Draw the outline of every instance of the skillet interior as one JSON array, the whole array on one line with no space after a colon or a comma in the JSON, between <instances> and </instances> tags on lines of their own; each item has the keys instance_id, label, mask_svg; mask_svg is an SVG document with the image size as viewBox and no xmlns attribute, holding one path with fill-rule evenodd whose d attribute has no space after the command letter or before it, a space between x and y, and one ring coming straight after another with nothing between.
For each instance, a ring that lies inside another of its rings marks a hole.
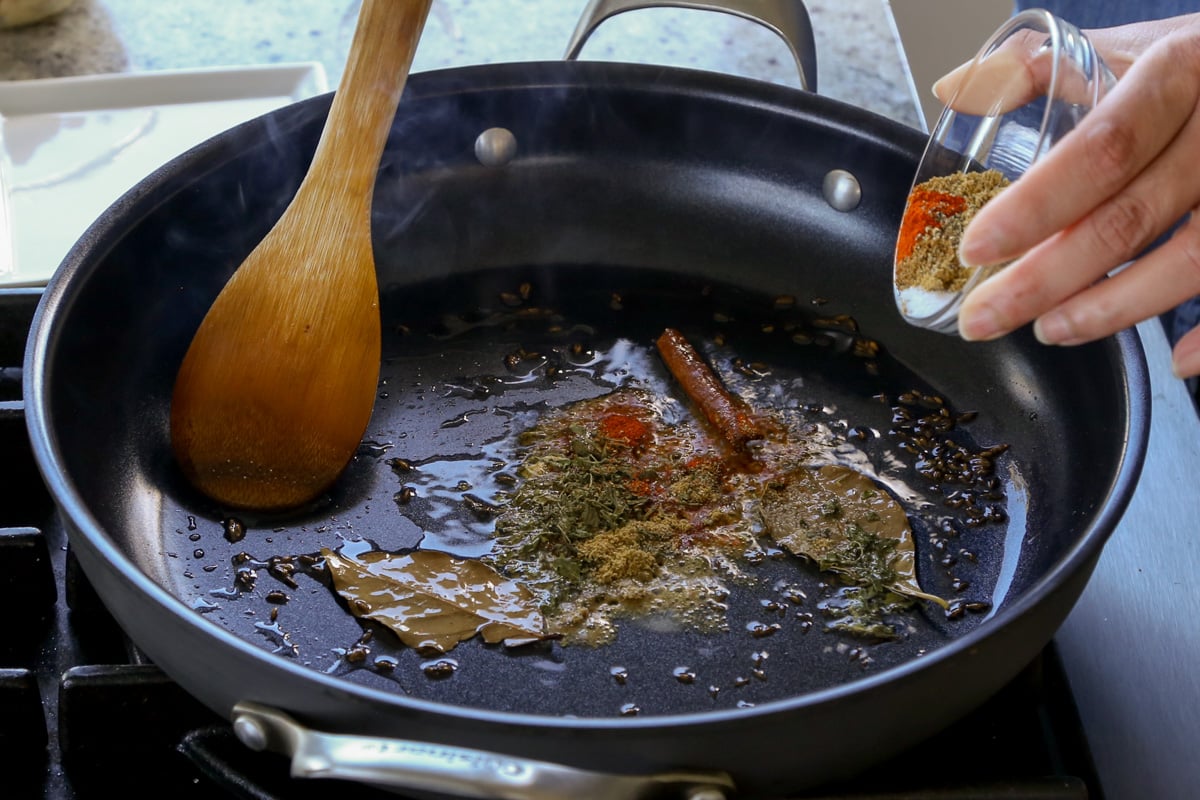
<instances>
[{"instance_id":1,"label":"skillet interior","mask_svg":"<svg viewBox=\"0 0 1200 800\"><path fill-rule=\"evenodd\" d=\"M747 288L759 299L781 294L827 299L821 315L849 314L886 349L880 392L929 387L960 409L980 412L971 434L982 444L1004 442L1031 492L1024 513L1027 532L1006 604L1024 595L1085 539L1096 551L1107 533L1092 523L1122 487L1128 404L1117 340L1068 350L1042 348L1024 333L982 346L908 328L896 315L887 278L892 239L922 140L917 133L887 123L768 102L770 92L720 91L720 80L656 87L654 70L640 70L637 88L598 82L585 64L568 67L568 85L553 85L561 65L510 68L494 68L484 88L458 84L457 74L414 76L382 167L376 200L376 246L385 324L404 322L439 298L450 311L494 303L497 290L528 277L552 303L572 302L574 289L608 267L622 287L646 282L630 296L651 297L665 280L684 295L706 284ZM192 332L231 271L279 215L307 165L329 98L320 98L255 121L190 153L124 200L120 226L94 229L67 261L74 264L51 290L55 351L45 366L49 412L67 475L102 528L141 569L198 607L194 596L232 585L216 522L222 515L188 492L170 463L166 422L171 383ZM650 651L634 640L586 657L582 670L560 672L552 655L475 661L464 647L457 676L447 682L411 681L417 697L549 714L611 714L630 699L652 714L706 710L708 676L687 687L670 677L673 666L695 664L696 642L685 637ZM414 530L400 521L376 459L364 454L326 508L302 520L264 521L260 535L279 551L308 552L353 532L385 538L382 546L404 546ZM819 655L833 640L799 636L758 641L739 635L716 644L716 660L732 666L710 682L724 685L752 669L755 652L772 651L772 662L804 661L804 670L775 669L740 700L791 697L863 674L859 665ZM298 622L288 633L306 655L350 644L357 627L345 617L303 621L299 600L284 613ZM505 168L482 167L471 155L476 134L497 125L514 131L519 158ZM822 179L834 167L853 171L863 187L862 205L848 214L831 209L820 196ZM977 587L993 585L1003 561L1005 526L983 529ZM217 599L214 613L257 647L277 646L242 606ZM646 315L614 334L644 337L669 323L703 334L713 331L696 307L679 322ZM652 701L630 695L608 678L608 666L654 671ZM449 299L415 288L446 274L464 276ZM938 644L978 623L977 617L956 628L933 618L929 627ZM394 690L394 679L357 671L353 679ZM869 399L869 379L836 390ZM442 388L463 371L437 372ZM514 687L498 701L488 684ZM383 442L399 433L372 429ZM374 424L393 424L385 409Z\"/></svg>"}]
</instances>

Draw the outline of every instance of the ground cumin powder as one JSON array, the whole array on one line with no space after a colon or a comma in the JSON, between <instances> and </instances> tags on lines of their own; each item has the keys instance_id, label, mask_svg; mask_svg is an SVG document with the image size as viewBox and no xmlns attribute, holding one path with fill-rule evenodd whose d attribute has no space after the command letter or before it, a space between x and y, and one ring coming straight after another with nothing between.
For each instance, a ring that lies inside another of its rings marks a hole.
<instances>
[{"instance_id":1,"label":"ground cumin powder","mask_svg":"<svg viewBox=\"0 0 1200 800\"><path fill-rule=\"evenodd\" d=\"M973 216L990 200L1010 183L997 169L981 172L956 173L933 178L918 185L910 195L896 246L895 282L898 289L918 288L934 292L953 292L961 290L975 270L964 266L958 260L958 248L962 235Z\"/></svg>"}]
</instances>

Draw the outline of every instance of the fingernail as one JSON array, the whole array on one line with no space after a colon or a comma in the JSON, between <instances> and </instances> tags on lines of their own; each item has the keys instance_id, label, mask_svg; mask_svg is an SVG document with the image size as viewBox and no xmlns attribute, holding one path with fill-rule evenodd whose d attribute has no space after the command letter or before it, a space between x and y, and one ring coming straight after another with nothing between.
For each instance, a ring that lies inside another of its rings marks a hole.
<instances>
[{"instance_id":1,"label":"fingernail","mask_svg":"<svg viewBox=\"0 0 1200 800\"><path fill-rule=\"evenodd\" d=\"M938 100L944 104L948 103L950 99L950 76L946 75L936 81L932 87L932 93Z\"/></svg>"},{"instance_id":2,"label":"fingernail","mask_svg":"<svg viewBox=\"0 0 1200 800\"><path fill-rule=\"evenodd\" d=\"M1051 311L1034 321L1033 332L1038 341L1047 345L1069 345L1075 343L1078 339L1068 318L1060 312Z\"/></svg>"},{"instance_id":3,"label":"fingernail","mask_svg":"<svg viewBox=\"0 0 1200 800\"><path fill-rule=\"evenodd\" d=\"M988 305L982 305L959 315L959 332L961 337L968 341L987 341L998 337L1004 332L1004 328L994 309Z\"/></svg>"},{"instance_id":4,"label":"fingernail","mask_svg":"<svg viewBox=\"0 0 1200 800\"><path fill-rule=\"evenodd\" d=\"M1000 244L990 233L988 229L972 234L969 227L967 232L962 238L958 254L960 262L967 267L977 267L989 265L997 261L996 255Z\"/></svg>"},{"instance_id":5,"label":"fingernail","mask_svg":"<svg viewBox=\"0 0 1200 800\"><path fill-rule=\"evenodd\" d=\"M1171 367L1174 376L1179 379L1184 380L1200 375L1200 359L1197 358L1197 354L1193 352L1181 358L1177 352L1173 354Z\"/></svg>"}]
</instances>

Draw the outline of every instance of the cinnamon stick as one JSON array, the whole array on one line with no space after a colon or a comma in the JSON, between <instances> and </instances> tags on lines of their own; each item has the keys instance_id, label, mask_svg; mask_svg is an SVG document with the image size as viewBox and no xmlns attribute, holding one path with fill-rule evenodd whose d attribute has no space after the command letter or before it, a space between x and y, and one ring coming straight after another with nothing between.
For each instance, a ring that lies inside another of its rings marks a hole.
<instances>
[{"instance_id":1,"label":"cinnamon stick","mask_svg":"<svg viewBox=\"0 0 1200 800\"><path fill-rule=\"evenodd\" d=\"M738 449L743 449L749 441L763 438L764 434L760 423L742 399L730 393L710 367L679 331L668 327L656 342L659 353L669 370L695 405L726 441Z\"/></svg>"}]
</instances>

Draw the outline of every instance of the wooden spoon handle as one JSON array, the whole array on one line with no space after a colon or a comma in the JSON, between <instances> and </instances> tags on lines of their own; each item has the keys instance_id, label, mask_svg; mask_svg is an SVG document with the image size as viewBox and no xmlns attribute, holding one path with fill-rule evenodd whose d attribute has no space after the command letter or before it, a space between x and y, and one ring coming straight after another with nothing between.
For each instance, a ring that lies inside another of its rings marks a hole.
<instances>
[{"instance_id":1,"label":"wooden spoon handle","mask_svg":"<svg viewBox=\"0 0 1200 800\"><path fill-rule=\"evenodd\" d=\"M307 503L333 483L354 453L370 419L376 395L380 358L379 300L371 236L371 203L379 162L432 0L364 0L344 73L308 172L284 214L234 273L201 324L177 375L172 405L172 447L183 470L193 484L222 504L242 508L281 510Z\"/></svg>"},{"instance_id":2,"label":"wooden spoon handle","mask_svg":"<svg viewBox=\"0 0 1200 800\"><path fill-rule=\"evenodd\" d=\"M296 201L325 203L331 197L348 196L363 200L369 209L378 167L432 0L363 0L347 63L309 171L297 194Z\"/></svg>"}]
</instances>

